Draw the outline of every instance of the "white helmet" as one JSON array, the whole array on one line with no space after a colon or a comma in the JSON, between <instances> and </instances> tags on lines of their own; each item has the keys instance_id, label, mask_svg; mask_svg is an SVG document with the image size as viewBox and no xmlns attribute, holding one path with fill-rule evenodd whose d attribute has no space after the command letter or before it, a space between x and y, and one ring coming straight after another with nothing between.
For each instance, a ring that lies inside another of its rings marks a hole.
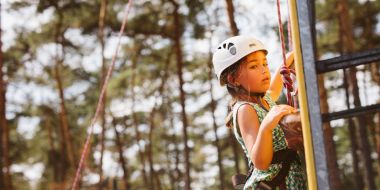
<instances>
[{"instance_id":1,"label":"white helmet","mask_svg":"<svg viewBox=\"0 0 380 190\"><path fill-rule=\"evenodd\" d=\"M213 61L214 70L221 85L224 85L220 78L223 71L244 57L253 52L261 50L265 51L266 54L268 52L260 41L250 36L234 36L224 41L220 44L215 52L214 52L212 61Z\"/></svg>"}]
</instances>

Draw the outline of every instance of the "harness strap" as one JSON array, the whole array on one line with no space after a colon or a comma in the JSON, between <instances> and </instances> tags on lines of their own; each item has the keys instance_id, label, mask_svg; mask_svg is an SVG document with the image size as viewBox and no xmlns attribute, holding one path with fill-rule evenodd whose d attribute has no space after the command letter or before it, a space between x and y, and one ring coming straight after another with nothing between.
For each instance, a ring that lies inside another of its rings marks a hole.
<instances>
[{"instance_id":1,"label":"harness strap","mask_svg":"<svg viewBox=\"0 0 380 190\"><path fill-rule=\"evenodd\" d=\"M296 162L300 163L300 159L296 151L291 149L286 148L286 149L279 150L273 153L273 158L271 164L282 164L281 170L279 172L271 181L265 181L259 182L258 187L257 185L257 190L269 190L274 189L277 187L281 188L279 189L284 189L285 182L285 178L288 174L292 163ZM233 120L234 126L236 131L237 129L237 133L241 138L241 135L239 127L236 120L237 112L240 106L247 103L251 105L253 105L251 103L247 102L238 102L236 106L233 111ZM252 162L250 162L249 169L247 176L245 181L247 181L252 174L254 170L254 166ZM268 111L262 103L260 99L259 99L258 103L264 110L268 112Z\"/></svg>"},{"instance_id":2,"label":"harness strap","mask_svg":"<svg viewBox=\"0 0 380 190\"><path fill-rule=\"evenodd\" d=\"M298 155L296 151L289 149L287 149L287 150L281 158L284 158L284 160L282 160L282 168L275 178L271 180L268 184L272 187L275 188L273 187L281 186L281 184L285 184L285 178L288 174L292 163L297 161L300 162L299 156Z\"/></svg>"},{"instance_id":3,"label":"harness strap","mask_svg":"<svg viewBox=\"0 0 380 190\"><path fill-rule=\"evenodd\" d=\"M280 171L277 175L275 175L277 176L270 181L276 184L279 182L277 181L282 181L281 177L282 178L284 178L287 174L290 168L291 163L295 162L293 161L300 162L299 156L298 155L296 151L291 149L281 149L283 150L279 150L273 153L273 158L271 164L282 164L282 167ZM247 179L251 176L254 169L254 166L252 162L249 167L249 171L247 177Z\"/></svg>"},{"instance_id":4,"label":"harness strap","mask_svg":"<svg viewBox=\"0 0 380 190\"><path fill-rule=\"evenodd\" d=\"M286 189L285 178L288 174L292 163L295 162L300 162L300 159L296 151L289 149L284 149L275 152L271 163L274 164L282 164L282 167L279 173L270 181L263 181L259 182L256 188L256 190L269 190L276 189L277 186L280 190ZM235 189L243 189L244 186L249 177L252 175L254 168L253 164L251 163L249 167L249 171L247 175L239 174L232 176L232 181Z\"/></svg>"}]
</instances>

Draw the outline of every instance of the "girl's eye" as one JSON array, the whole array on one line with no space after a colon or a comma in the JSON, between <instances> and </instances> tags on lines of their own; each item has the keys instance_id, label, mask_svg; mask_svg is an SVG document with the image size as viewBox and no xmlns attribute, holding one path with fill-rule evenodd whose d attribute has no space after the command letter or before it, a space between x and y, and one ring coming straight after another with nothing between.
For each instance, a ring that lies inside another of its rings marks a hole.
<instances>
[{"instance_id":1,"label":"girl's eye","mask_svg":"<svg viewBox=\"0 0 380 190\"><path fill-rule=\"evenodd\" d=\"M268 65L268 63L264 63L263 66L267 67Z\"/></svg>"},{"instance_id":2,"label":"girl's eye","mask_svg":"<svg viewBox=\"0 0 380 190\"><path fill-rule=\"evenodd\" d=\"M256 69L257 67L257 65L254 65L250 66L250 69Z\"/></svg>"}]
</instances>

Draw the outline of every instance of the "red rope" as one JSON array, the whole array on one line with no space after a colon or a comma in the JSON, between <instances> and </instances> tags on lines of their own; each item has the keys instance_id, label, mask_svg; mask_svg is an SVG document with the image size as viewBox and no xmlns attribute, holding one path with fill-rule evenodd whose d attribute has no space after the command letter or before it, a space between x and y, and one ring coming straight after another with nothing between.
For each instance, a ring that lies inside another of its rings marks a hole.
<instances>
[{"instance_id":1,"label":"red rope","mask_svg":"<svg viewBox=\"0 0 380 190\"><path fill-rule=\"evenodd\" d=\"M283 65L280 71L280 72L282 75L283 84L287 90L287 103L292 106L294 106L294 104L291 93L294 91L293 86L293 81L290 76L291 73L295 73L286 67L286 56L285 54L286 50L284 38L282 23L281 16L280 0L277 0L277 7L279 31L279 33L281 44L283 61ZM291 30L287 31L290 32L290 31Z\"/></svg>"},{"instance_id":2,"label":"red rope","mask_svg":"<svg viewBox=\"0 0 380 190\"><path fill-rule=\"evenodd\" d=\"M101 91L96 110L95 115L92 120L90 126L90 131L86 139L79 163L71 190L76 190L76 188L78 181L80 177L81 171L84 164L87 156L87 152L89 147L91 138L93 133L93 128L96 121L98 117L100 112L100 108L102 107L103 103L103 98L111 75L115 64L115 61L119 51L121 38L126 24L127 22L128 14L133 0L129 0L128 3L125 8L125 13L123 22L120 31L119 31L117 47L114 54L112 58L111 66L109 68L103 85Z\"/></svg>"}]
</instances>

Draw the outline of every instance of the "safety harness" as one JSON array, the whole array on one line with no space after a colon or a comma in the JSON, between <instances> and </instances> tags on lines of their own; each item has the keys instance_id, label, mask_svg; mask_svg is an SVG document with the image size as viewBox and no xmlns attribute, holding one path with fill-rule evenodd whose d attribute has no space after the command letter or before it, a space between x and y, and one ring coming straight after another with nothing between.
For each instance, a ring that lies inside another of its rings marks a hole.
<instances>
[{"instance_id":1,"label":"safety harness","mask_svg":"<svg viewBox=\"0 0 380 190\"><path fill-rule=\"evenodd\" d=\"M286 190L285 178L288 174L292 163L297 162L298 164L302 164L300 158L296 150L287 148L285 149L279 150L273 153L273 156L271 164L281 164L282 166L278 174L274 178L269 181L262 181L257 184L256 190L270 190L278 188L281 190ZM252 174L254 170L254 166L252 162L250 162L248 174L247 175L239 174L232 176L232 182L235 189L243 189L246 182ZM267 112L269 111L261 102L260 98L258 98L258 104L262 108ZM235 125L238 134L241 138L241 133L238 125Z\"/></svg>"}]
</instances>

